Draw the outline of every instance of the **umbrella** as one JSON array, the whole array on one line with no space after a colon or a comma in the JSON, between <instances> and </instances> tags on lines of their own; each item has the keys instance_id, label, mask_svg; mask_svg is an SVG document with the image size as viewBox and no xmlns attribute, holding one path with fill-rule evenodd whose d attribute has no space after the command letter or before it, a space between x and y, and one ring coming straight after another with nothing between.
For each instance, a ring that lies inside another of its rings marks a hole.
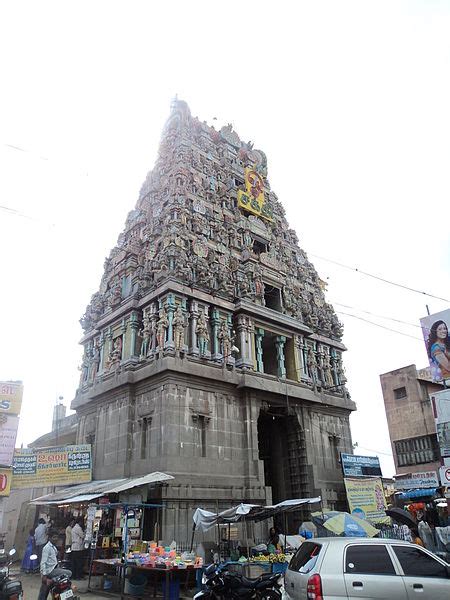
<instances>
[{"instance_id":1,"label":"umbrella","mask_svg":"<svg viewBox=\"0 0 450 600\"><path fill-rule=\"evenodd\" d=\"M311 513L312 522L316 525L323 525L323 523L332 517L341 514L340 511L337 511L325 510L323 511L318 511Z\"/></svg>"},{"instance_id":2,"label":"umbrella","mask_svg":"<svg viewBox=\"0 0 450 600\"><path fill-rule=\"evenodd\" d=\"M372 526L371 524L364 520L345 512L343 512L324 521L324 527L335 534L350 537L373 537L379 533L379 530Z\"/></svg>"},{"instance_id":3,"label":"umbrella","mask_svg":"<svg viewBox=\"0 0 450 600\"><path fill-rule=\"evenodd\" d=\"M397 522L411 527L416 527L417 525L415 520L409 512L405 510L400 508L395 507L385 510L386 514L387 515Z\"/></svg>"}]
</instances>

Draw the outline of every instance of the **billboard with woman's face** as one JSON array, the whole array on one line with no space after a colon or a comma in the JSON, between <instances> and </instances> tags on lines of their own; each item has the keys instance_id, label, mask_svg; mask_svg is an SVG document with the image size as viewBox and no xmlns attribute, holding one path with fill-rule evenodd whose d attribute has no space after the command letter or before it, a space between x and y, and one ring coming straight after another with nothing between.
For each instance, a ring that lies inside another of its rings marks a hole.
<instances>
[{"instance_id":1,"label":"billboard with woman's face","mask_svg":"<svg viewBox=\"0 0 450 600\"><path fill-rule=\"evenodd\" d=\"M429 361L433 381L439 382L450 378L450 338L449 334L450 328L450 310L446 310L423 318L420 321Z\"/></svg>"}]
</instances>

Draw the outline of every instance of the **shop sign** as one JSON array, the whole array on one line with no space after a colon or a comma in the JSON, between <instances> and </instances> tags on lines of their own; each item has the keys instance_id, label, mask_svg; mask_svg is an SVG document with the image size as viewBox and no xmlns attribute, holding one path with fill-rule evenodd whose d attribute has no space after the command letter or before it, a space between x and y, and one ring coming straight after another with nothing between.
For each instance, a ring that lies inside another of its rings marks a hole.
<instances>
[{"instance_id":1,"label":"shop sign","mask_svg":"<svg viewBox=\"0 0 450 600\"><path fill-rule=\"evenodd\" d=\"M11 466L13 459L19 421L19 417L14 415L4 414L0 414L0 465Z\"/></svg>"},{"instance_id":2,"label":"shop sign","mask_svg":"<svg viewBox=\"0 0 450 600\"><path fill-rule=\"evenodd\" d=\"M39 449L16 449L13 458L13 478L12 485L13 489L23 488L44 487L52 485L61 485L90 482L92 478L92 456L90 444Z\"/></svg>"},{"instance_id":3,"label":"shop sign","mask_svg":"<svg viewBox=\"0 0 450 600\"><path fill-rule=\"evenodd\" d=\"M13 414L17 415L20 413L23 394L23 384L20 382L0 382L0 414Z\"/></svg>"},{"instance_id":4,"label":"shop sign","mask_svg":"<svg viewBox=\"0 0 450 600\"><path fill-rule=\"evenodd\" d=\"M382 473L379 458L371 456L364 456L341 453L341 464L344 477L365 477L372 476L381 477Z\"/></svg>"},{"instance_id":5,"label":"shop sign","mask_svg":"<svg viewBox=\"0 0 450 600\"><path fill-rule=\"evenodd\" d=\"M0 497L5 496L9 496L10 492L12 477L12 469L0 469Z\"/></svg>"},{"instance_id":6,"label":"shop sign","mask_svg":"<svg viewBox=\"0 0 450 600\"><path fill-rule=\"evenodd\" d=\"M450 389L446 389L435 393L431 396L432 409L435 420L436 430L440 452L442 457L450 457Z\"/></svg>"},{"instance_id":7,"label":"shop sign","mask_svg":"<svg viewBox=\"0 0 450 600\"><path fill-rule=\"evenodd\" d=\"M444 466L439 469L439 472L441 484L441 485L446 486L450 486L450 466Z\"/></svg>"},{"instance_id":8,"label":"shop sign","mask_svg":"<svg viewBox=\"0 0 450 600\"><path fill-rule=\"evenodd\" d=\"M351 513L359 517L374 523L390 522L385 513L387 506L382 483L381 478L361 479L354 479L344 478L348 504Z\"/></svg>"},{"instance_id":9,"label":"shop sign","mask_svg":"<svg viewBox=\"0 0 450 600\"><path fill-rule=\"evenodd\" d=\"M428 471L426 472L411 473L403 475L396 475L394 486L396 490L406 490L414 488L422 489L427 488L439 487L439 483L436 471Z\"/></svg>"}]
</instances>

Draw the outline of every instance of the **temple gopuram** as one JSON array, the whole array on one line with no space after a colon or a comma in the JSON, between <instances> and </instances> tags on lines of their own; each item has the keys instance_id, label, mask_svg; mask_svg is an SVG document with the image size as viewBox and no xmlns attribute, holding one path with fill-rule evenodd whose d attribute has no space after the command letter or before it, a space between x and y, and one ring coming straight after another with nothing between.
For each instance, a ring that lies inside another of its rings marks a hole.
<instances>
[{"instance_id":1,"label":"temple gopuram","mask_svg":"<svg viewBox=\"0 0 450 600\"><path fill-rule=\"evenodd\" d=\"M104 275L82 318L84 352L79 387L72 404L79 418L77 442L94 445L94 479L140 476L155 471L169 473L175 478L141 500L166 504L162 514L162 539L188 540L195 507L221 511L239 503L272 504L291 498L321 496L327 508L345 510L345 494L338 453L353 451L348 417L355 407L347 391L343 362L342 326L324 294L324 285L286 220L285 211L268 182L266 154L241 140L230 124L217 130L192 116L186 102L175 100L163 132L156 164L147 176L134 209L128 214L124 229L104 264Z\"/></svg>"}]
</instances>

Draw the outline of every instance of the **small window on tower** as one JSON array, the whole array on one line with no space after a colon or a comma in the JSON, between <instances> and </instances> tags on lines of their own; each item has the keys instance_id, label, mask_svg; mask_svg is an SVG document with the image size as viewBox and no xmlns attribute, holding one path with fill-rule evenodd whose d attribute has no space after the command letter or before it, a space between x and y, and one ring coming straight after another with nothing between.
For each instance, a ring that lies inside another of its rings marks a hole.
<instances>
[{"instance_id":1,"label":"small window on tower","mask_svg":"<svg viewBox=\"0 0 450 600\"><path fill-rule=\"evenodd\" d=\"M258 256L262 253L268 252L267 251L267 245L259 240L255 239L253 242L253 252Z\"/></svg>"},{"instance_id":2,"label":"small window on tower","mask_svg":"<svg viewBox=\"0 0 450 600\"><path fill-rule=\"evenodd\" d=\"M406 388L405 387L402 387L394 389L394 397L396 400L404 398L408 397L407 396Z\"/></svg>"},{"instance_id":3,"label":"small window on tower","mask_svg":"<svg viewBox=\"0 0 450 600\"><path fill-rule=\"evenodd\" d=\"M264 293L265 305L266 307L276 311L281 312L282 308L281 307L281 294L280 289L266 284Z\"/></svg>"}]
</instances>

